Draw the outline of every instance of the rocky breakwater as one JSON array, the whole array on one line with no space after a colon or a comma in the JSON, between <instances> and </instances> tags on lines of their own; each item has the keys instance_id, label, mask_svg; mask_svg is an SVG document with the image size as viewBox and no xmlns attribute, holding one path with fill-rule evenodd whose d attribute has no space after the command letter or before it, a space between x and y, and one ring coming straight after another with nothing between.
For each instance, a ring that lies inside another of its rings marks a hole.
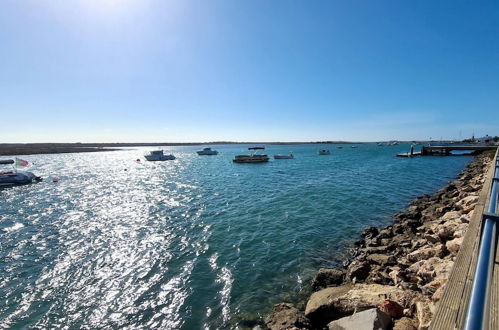
<instances>
[{"instance_id":1,"label":"rocky breakwater","mask_svg":"<svg viewBox=\"0 0 499 330\"><path fill-rule=\"evenodd\" d=\"M450 183L432 195L424 195L414 200L406 210L395 215L393 225L380 229L373 227L366 228L362 234L362 239L354 243L350 259L345 261L343 268L333 269L320 269L313 280L312 287L314 291L307 303L304 311L285 303L275 305L271 313L266 320L266 326L271 329L416 329L427 329L430 325L435 308L441 297L481 191L490 162L490 157L479 155L463 170L458 179Z\"/></svg>"}]
</instances>

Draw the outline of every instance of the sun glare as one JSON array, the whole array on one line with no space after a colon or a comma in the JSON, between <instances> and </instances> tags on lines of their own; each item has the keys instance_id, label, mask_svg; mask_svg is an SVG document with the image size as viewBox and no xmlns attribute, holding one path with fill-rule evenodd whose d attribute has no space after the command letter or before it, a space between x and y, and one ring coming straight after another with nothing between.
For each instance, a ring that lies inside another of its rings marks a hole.
<instances>
[{"instance_id":1,"label":"sun glare","mask_svg":"<svg viewBox=\"0 0 499 330\"><path fill-rule=\"evenodd\" d=\"M102 16L106 18L118 17L127 16L133 13L146 3L146 1L134 0L80 0L80 5L84 11L86 11L88 15L97 16Z\"/></svg>"}]
</instances>

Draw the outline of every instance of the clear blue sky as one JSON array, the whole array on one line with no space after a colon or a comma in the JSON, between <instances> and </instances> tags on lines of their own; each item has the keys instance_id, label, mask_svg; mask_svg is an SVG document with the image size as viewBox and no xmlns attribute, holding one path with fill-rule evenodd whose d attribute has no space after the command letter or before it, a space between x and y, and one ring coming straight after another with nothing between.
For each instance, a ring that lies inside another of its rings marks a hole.
<instances>
[{"instance_id":1,"label":"clear blue sky","mask_svg":"<svg viewBox=\"0 0 499 330\"><path fill-rule=\"evenodd\" d=\"M52 1L36 0L1 0L0 5L0 107L1 121L0 142L122 142L244 140L263 141L365 140L463 138L472 135L499 135L499 1L493 1L304 1L239 0L215 1L83 0Z\"/></svg>"}]
</instances>

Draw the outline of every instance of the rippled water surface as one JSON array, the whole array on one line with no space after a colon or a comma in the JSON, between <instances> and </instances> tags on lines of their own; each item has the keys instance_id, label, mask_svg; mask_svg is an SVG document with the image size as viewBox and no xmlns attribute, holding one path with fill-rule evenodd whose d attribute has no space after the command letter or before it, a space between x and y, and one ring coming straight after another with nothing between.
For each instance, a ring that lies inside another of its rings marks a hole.
<instances>
[{"instance_id":1,"label":"rippled water surface","mask_svg":"<svg viewBox=\"0 0 499 330\"><path fill-rule=\"evenodd\" d=\"M202 329L234 328L244 320L265 314L276 301L295 299L306 290L316 267L332 264L339 259L346 243L357 239L364 226L389 224L390 216L419 194L432 192L457 175L469 161L470 157L419 157L411 159L396 159L396 152L408 151L409 146L379 147L375 145L361 145L357 148L328 146L333 152L331 156L317 156L318 145L268 146L266 154L294 152L294 160L272 160L265 164L234 164L230 161L236 154L247 153L246 146L215 146L221 153L217 156L197 156L195 147L176 147L167 149L177 155L177 160L157 163L143 161L144 149L96 153L22 156L34 165L29 169L47 179L39 184L0 190L0 327L71 327ZM52 176L61 180L53 184Z\"/></svg>"}]
</instances>

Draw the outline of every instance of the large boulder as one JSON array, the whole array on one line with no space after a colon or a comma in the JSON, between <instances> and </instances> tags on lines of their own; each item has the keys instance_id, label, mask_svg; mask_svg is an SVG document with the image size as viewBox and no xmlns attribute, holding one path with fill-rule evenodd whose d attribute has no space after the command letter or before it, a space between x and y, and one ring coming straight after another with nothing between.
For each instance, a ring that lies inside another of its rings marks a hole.
<instances>
[{"instance_id":1,"label":"large boulder","mask_svg":"<svg viewBox=\"0 0 499 330\"><path fill-rule=\"evenodd\" d=\"M393 330L417 330L417 321L407 317L404 317L400 319L395 321L394 323Z\"/></svg>"},{"instance_id":2,"label":"large boulder","mask_svg":"<svg viewBox=\"0 0 499 330\"><path fill-rule=\"evenodd\" d=\"M464 198L455 204L458 206L462 209L462 213L467 214L472 210L473 210L479 198L480 197L473 195L471 195Z\"/></svg>"},{"instance_id":3,"label":"large boulder","mask_svg":"<svg viewBox=\"0 0 499 330\"><path fill-rule=\"evenodd\" d=\"M404 308L397 302L389 299L385 299L380 305L379 307L380 311L396 319L402 317L403 315Z\"/></svg>"},{"instance_id":4,"label":"large boulder","mask_svg":"<svg viewBox=\"0 0 499 330\"><path fill-rule=\"evenodd\" d=\"M393 265L397 262L394 256L387 255L383 254L370 254L372 255L368 255L366 259L371 262L378 265L382 266L389 265Z\"/></svg>"},{"instance_id":5,"label":"large boulder","mask_svg":"<svg viewBox=\"0 0 499 330\"><path fill-rule=\"evenodd\" d=\"M398 298L407 295L404 291L394 286L374 284L357 284L353 285L345 285L337 287L332 287L321 290L312 294L307 304L305 311L305 316L311 320L314 325L319 327L324 325L333 320L352 314L356 311L361 311L379 306L385 299L390 299L398 302Z\"/></svg>"},{"instance_id":6,"label":"large boulder","mask_svg":"<svg viewBox=\"0 0 499 330\"><path fill-rule=\"evenodd\" d=\"M447 250L452 254L450 255L456 256L457 254L458 253L463 241L463 236L461 235L459 235L460 237L455 238L452 240L446 242L446 246Z\"/></svg>"},{"instance_id":7,"label":"large boulder","mask_svg":"<svg viewBox=\"0 0 499 330\"><path fill-rule=\"evenodd\" d=\"M455 232L466 230L468 226L468 224L464 223L459 219L454 219L443 224L438 227L438 234L439 238L443 241L445 241L452 238L453 237Z\"/></svg>"},{"instance_id":8,"label":"large boulder","mask_svg":"<svg viewBox=\"0 0 499 330\"><path fill-rule=\"evenodd\" d=\"M305 316L311 320L315 324L325 325L330 321L350 314L348 312L344 313L340 305L339 299L347 294L353 286L351 285L344 285L342 286L326 288L316 292L311 295L307 303L305 311Z\"/></svg>"},{"instance_id":9,"label":"large boulder","mask_svg":"<svg viewBox=\"0 0 499 330\"><path fill-rule=\"evenodd\" d=\"M422 260L426 260L432 257L443 257L444 253L444 246L441 244L437 244L437 245L425 248L422 248L418 250L412 252L407 255L407 259L412 262L416 262Z\"/></svg>"},{"instance_id":10,"label":"large boulder","mask_svg":"<svg viewBox=\"0 0 499 330\"><path fill-rule=\"evenodd\" d=\"M343 282L345 275L345 270L339 269L334 269L320 268L313 280L312 284L313 290L317 290L331 286L335 286L339 285Z\"/></svg>"},{"instance_id":11,"label":"large boulder","mask_svg":"<svg viewBox=\"0 0 499 330\"><path fill-rule=\"evenodd\" d=\"M350 316L342 318L338 320L333 321L328 324L328 330L349 330L353 329L358 330L382 330L389 329L392 322L390 317L386 314L375 308L356 313Z\"/></svg>"},{"instance_id":12,"label":"large boulder","mask_svg":"<svg viewBox=\"0 0 499 330\"><path fill-rule=\"evenodd\" d=\"M428 283L436 279L447 279L449 276L453 266L454 262L450 260L441 259L436 257L432 257L421 264L416 274L421 278L423 282Z\"/></svg>"},{"instance_id":13,"label":"large boulder","mask_svg":"<svg viewBox=\"0 0 499 330\"><path fill-rule=\"evenodd\" d=\"M295 330L300 329L312 329L310 321L305 317L303 313L294 307L290 304L286 303L275 304L271 313L266 320L266 325L269 329L274 330L282 330L291 329Z\"/></svg>"},{"instance_id":14,"label":"large boulder","mask_svg":"<svg viewBox=\"0 0 499 330\"><path fill-rule=\"evenodd\" d=\"M371 268L370 264L368 262L355 260L351 263L348 268L347 275L346 273L346 278L353 282L365 280L369 275Z\"/></svg>"},{"instance_id":15,"label":"large boulder","mask_svg":"<svg viewBox=\"0 0 499 330\"><path fill-rule=\"evenodd\" d=\"M429 300L427 299L423 299L421 300L416 302L416 316L419 322L419 324L418 329L423 330L425 330L429 328L432 319L435 311L435 304Z\"/></svg>"},{"instance_id":16,"label":"large boulder","mask_svg":"<svg viewBox=\"0 0 499 330\"><path fill-rule=\"evenodd\" d=\"M440 219L442 221L446 221L454 219L458 219L461 215L462 213L459 211L448 211L450 212L446 212Z\"/></svg>"}]
</instances>

